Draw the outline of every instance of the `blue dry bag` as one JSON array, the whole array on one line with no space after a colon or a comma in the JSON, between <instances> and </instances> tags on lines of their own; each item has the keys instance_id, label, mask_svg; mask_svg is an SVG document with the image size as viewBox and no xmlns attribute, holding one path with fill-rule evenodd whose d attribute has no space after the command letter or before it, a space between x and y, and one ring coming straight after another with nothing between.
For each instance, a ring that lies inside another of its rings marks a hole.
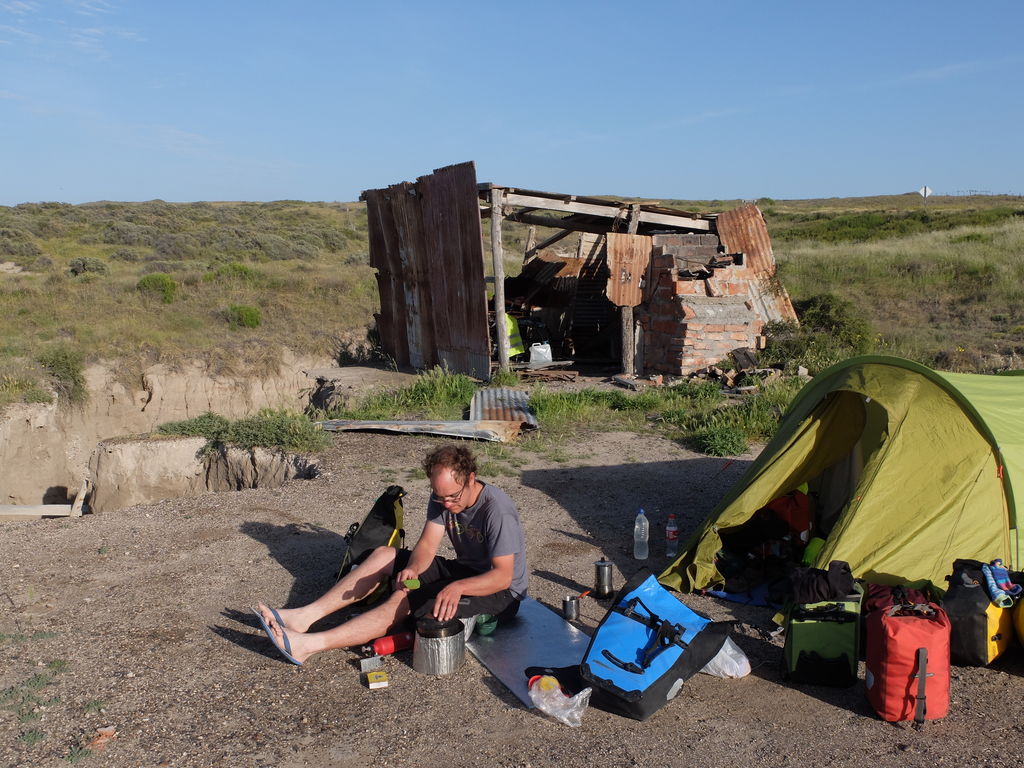
<instances>
[{"instance_id":1,"label":"blue dry bag","mask_svg":"<svg viewBox=\"0 0 1024 768\"><path fill-rule=\"evenodd\" d=\"M623 587L593 636L580 666L580 673L585 683L593 687L602 707L637 720L645 720L676 696L685 681L700 670L719 653L728 635L729 623L716 623L690 609L660 584L652 573L644 568Z\"/></svg>"}]
</instances>

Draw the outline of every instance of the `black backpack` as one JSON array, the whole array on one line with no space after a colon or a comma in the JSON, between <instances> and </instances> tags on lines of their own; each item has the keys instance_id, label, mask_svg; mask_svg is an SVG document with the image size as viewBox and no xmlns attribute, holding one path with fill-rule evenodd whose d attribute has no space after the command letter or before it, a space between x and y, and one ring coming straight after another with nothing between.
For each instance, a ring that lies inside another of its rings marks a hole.
<instances>
[{"instance_id":1,"label":"black backpack","mask_svg":"<svg viewBox=\"0 0 1024 768\"><path fill-rule=\"evenodd\" d=\"M360 563L378 546L391 546L400 549L404 547L405 542L403 497L407 494L401 486L392 485L378 498L370 511L361 522L352 523L344 538L347 544L337 576L339 580ZM363 601L374 602L380 597L386 586L385 582Z\"/></svg>"}]
</instances>

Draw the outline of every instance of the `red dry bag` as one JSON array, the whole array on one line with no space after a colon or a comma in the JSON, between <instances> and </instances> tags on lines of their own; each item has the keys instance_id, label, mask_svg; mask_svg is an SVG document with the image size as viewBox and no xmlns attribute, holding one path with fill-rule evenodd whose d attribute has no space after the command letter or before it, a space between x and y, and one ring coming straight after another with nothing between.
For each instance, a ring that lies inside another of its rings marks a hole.
<instances>
[{"instance_id":1,"label":"red dry bag","mask_svg":"<svg viewBox=\"0 0 1024 768\"><path fill-rule=\"evenodd\" d=\"M914 720L918 723L943 717L948 713L950 677L950 621L943 609L935 603L912 605L904 604L874 611L867 616L866 693L868 701L883 720L892 721Z\"/></svg>"}]
</instances>

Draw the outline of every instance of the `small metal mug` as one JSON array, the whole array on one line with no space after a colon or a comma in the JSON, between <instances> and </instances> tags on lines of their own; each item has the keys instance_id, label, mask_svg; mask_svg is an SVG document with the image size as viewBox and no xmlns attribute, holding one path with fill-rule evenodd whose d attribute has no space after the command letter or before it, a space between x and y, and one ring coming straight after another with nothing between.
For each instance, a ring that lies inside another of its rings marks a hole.
<instances>
[{"instance_id":1,"label":"small metal mug","mask_svg":"<svg viewBox=\"0 0 1024 768\"><path fill-rule=\"evenodd\" d=\"M578 619L579 615L579 597L575 595L567 595L563 598L562 605L563 615L565 619L570 621Z\"/></svg>"}]
</instances>

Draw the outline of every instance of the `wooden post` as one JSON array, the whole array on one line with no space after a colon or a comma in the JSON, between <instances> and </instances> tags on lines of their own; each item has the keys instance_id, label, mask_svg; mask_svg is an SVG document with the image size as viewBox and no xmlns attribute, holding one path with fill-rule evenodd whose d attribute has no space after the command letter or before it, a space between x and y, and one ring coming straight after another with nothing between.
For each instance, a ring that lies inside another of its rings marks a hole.
<instances>
[{"instance_id":1,"label":"wooden post","mask_svg":"<svg viewBox=\"0 0 1024 768\"><path fill-rule=\"evenodd\" d=\"M504 191L496 187L491 189L491 228L490 228L494 278L494 311L499 357L499 369L505 373L510 369L510 342L506 323L504 273L502 239L503 200Z\"/></svg>"},{"instance_id":2,"label":"wooden post","mask_svg":"<svg viewBox=\"0 0 1024 768\"><path fill-rule=\"evenodd\" d=\"M634 334L633 330L634 316L634 311L631 305L621 306L621 327L622 364L623 374L627 376L633 376L635 373L634 362Z\"/></svg>"},{"instance_id":3,"label":"wooden post","mask_svg":"<svg viewBox=\"0 0 1024 768\"><path fill-rule=\"evenodd\" d=\"M635 344L634 311L633 306L621 306L621 313L622 365L623 374L627 376L635 376ZM629 220L627 232L635 235L638 229L640 214L640 204L633 204L630 208Z\"/></svg>"},{"instance_id":4,"label":"wooden post","mask_svg":"<svg viewBox=\"0 0 1024 768\"><path fill-rule=\"evenodd\" d=\"M524 253L524 264L530 260L535 255L536 245L536 227L531 225L528 229L525 252Z\"/></svg>"}]
</instances>

